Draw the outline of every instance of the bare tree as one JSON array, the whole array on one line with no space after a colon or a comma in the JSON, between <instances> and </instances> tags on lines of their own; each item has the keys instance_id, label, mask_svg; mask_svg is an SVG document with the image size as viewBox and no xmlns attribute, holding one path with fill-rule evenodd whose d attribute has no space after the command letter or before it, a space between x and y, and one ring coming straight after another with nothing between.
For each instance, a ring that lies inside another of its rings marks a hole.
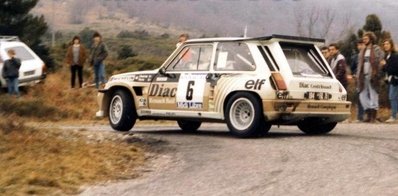
<instances>
[{"instance_id":1,"label":"bare tree","mask_svg":"<svg viewBox=\"0 0 398 196\"><path fill-rule=\"evenodd\" d=\"M308 15L308 21L307 25L308 35L310 37L314 37L315 35L315 28L320 17L320 10L315 7L313 7Z\"/></svg>"},{"instance_id":2,"label":"bare tree","mask_svg":"<svg viewBox=\"0 0 398 196\"><path fill-rule=\"evenodd\" d=\"M323 27L321 30L320 35L320 37L324 37L323 38L327 37L333 24L335 20L335 16L336 16L335 12L330 10L331 9L327 9L322 13L324 13L324 17L322 21Z\"/></svg>"},{"instance_id":3,"label":"bare tree","mask_svg":"<svg viewBox=\"0 0 398 196\"><path fill-rule=\"evenodd\" d=\"M304 21L303 23L304 16L302 11L297 11L297 9L294 13L295 18L296 22L296 30L298 35L300 36L304 36L308 35L304 32L303 26L305 25L303 25Z\"/></svg>"},{"instance_id":4,"label":"bare tree","mask_svg":"<svg viewBox=\"0 0 398 196\"><path fill-rule=\"evenodd\" d=\"M336 16L335 12L328 8L322 9L316 7L312 7L308 12L303 10L302 8L295 10L296 28L298 35L302 36L313 37L317 37L326 38L330 32L335 21Z\"/></svg>"}]
</instances>

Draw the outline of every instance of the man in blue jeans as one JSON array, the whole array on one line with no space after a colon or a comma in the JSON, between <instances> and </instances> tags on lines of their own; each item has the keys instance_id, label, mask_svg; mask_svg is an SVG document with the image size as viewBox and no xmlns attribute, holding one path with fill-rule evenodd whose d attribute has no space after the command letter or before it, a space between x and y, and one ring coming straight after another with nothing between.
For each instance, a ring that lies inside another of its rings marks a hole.
<instances>
[{"instance_id":1,"label":"man in blue jeans","mask_svg":"<svg viewBox=\"0 0 398 196\"><path fill-rule=\"evenodd\" d=\"M101 86L99 85L102 84L106 83L105 76L105 66L103 61L105 60L108 55L108 51L106 46L103 42L102 40L102 36L97 32L93 34L93 44L91 50L91 55L90 64L94 66L95 80L96 87L97 89Z\"/></svg>"},{"instance_id":2,"label":"man in blue jeans","mask_svg":"<svg viewBox=\"0 0 398 196\"><path fill-rule=\"evenodd\" d=\"M19 91L19 78L19 71L21 64L21 60L15 57L16 55L15 50L11 49L7 51L7 52L10 58L11 59L6 60L4 63L2 71L2 77L7 80L8 93L11 95L15 94L18 98L20 96Z\"/></svg>"}]
</instances>

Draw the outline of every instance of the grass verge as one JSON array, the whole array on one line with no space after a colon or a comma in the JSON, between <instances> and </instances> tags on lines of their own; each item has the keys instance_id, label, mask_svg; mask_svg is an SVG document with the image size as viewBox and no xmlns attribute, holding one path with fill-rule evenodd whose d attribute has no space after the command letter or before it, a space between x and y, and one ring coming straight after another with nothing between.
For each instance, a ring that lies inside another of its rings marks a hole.
<instances>
[{"instance_id":1,"label":"grass verge","mask_svg":"<svg viewBox=\"0 0 398 196\"><path fill-rule=\"evenodd\" d=\"M1 117L0 126L0 195L21 195L32 194L36 195L59 194L74 194L79 193L79 186L104 181L132 178L138 175L134 169L143 164L145 160L143 149L137 144L131 143L119 136L119 138L104 136L100 136L107 139L97 140L98 135L92 135L87 131L82 130L78 131L36 130L25 126L21 120L17 116Z\"/></svg>"}]
</instances>

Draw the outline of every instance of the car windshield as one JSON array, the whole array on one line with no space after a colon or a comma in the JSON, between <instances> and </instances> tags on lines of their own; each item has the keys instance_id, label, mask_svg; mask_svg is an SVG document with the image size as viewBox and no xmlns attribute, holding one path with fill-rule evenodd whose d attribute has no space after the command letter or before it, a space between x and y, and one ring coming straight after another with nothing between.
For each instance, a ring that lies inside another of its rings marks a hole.
<instances>
[{"instance_id":1,"label":"car windshield","mask_svg":"<svg viewBox=\"0 0 398 196\"><path fill-rule=\"evenodd\" d=\"M294 76L303 77L312 77L321 78L325 77L330 78L331 76L328 70L323 62L321 57L313 45L297 44L281 42L280 44L286 57Z\"/></svg>"},{"instance_id":2,"label":"car windshield","mask_svg":"<svg viewBox=\"0 0 398 196\"><path fill-rule=\"evenodd\" d=\"M16 57L21 59L23 61L30 60L34 60L34 56L24 47L22 46L17 46L15 47L11 47L6 49L6 51L10 50L11 49L15 50L16 56Z\"/></svg>"}]
</instances>

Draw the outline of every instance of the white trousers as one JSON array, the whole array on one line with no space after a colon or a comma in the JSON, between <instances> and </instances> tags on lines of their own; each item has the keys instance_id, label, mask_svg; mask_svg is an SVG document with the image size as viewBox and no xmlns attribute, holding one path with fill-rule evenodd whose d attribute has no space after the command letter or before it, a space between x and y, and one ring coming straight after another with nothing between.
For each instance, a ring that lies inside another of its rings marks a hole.
<instances>
[{"instance_id":1,"label":"white trousers","mask_svg":"<svg viewBox=\"0 0 398 196\"><path fill-rule=\"evenodd\" d=\"M378 110L379 108L379 94L373 89L371 85L369 76L365 76L364 84L364 88L360 93L359 95L360 101L364 110L373 109Z\"/></svg>"}]
</instances>

